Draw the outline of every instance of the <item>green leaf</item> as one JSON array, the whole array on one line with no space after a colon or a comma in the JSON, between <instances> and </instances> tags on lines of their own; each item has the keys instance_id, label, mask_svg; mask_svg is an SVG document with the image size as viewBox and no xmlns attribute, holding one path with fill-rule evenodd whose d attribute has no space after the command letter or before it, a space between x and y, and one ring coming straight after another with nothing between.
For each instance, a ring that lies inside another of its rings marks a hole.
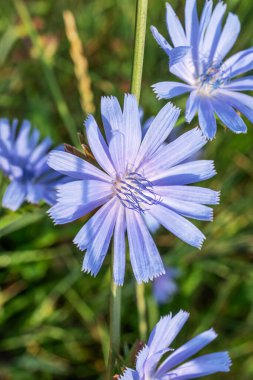
<instances>
[{"instance_id":1,"label":"green leaf","mask_svg":"<svg viewBox=\"0 0 253 380\"><path fill-rule=\"evenodd\" d=\"M1 217L0 222L0 238L23 228L29 225L37 222L42 219L45 215L45 211L41 210L40 210L29 213L11 213Z\"/></svg>"}]
</instances>

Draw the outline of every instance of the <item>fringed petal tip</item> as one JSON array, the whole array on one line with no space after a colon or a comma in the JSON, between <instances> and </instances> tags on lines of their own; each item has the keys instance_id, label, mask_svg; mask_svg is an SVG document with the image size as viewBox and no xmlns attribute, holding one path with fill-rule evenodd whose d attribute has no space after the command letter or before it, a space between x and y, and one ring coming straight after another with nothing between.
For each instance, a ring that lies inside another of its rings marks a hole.
<instances>
[{"instance_id":1,"label":"fringed petal tip","mask_svg":"<svg viewBox=\"0 0 253 380\"><path fill-rule=\"evenodd\" d=\"M209 218L207 221L213 222L213 219L214 213L213 209L210 209L210 213Z\"/></svg>"},{"instance_id":2,"label":"fringed petal tip","mask_svg":"<svg viewBox=\"0 0 253 380\"><path fill-rule=\"evenodd\" d=\"M205 145L207 144L209 140L208 139L199 126L196 126L196 127L192 129L193 137L196 137L198 139Z\"/></svg>"},{"instance_id":3,"label":"fringed petal tip","mask_svg":"<svg viewBox=\"0 0 253 380\"><path fill-rule=\"evenodd\" d=\"M165 99L167 98L161 95L160 94L157 88L156 87L158 83L155 84L151 85L151 87L156 96L156 97L158 100Z\"/></svg>"},{"instance_id":4,"label":"fringed petal tip","mask_svg":"<svg viewBox=\"0 0 253 380\"><path fill-rule=\"evenodd\" d=\"M56 197L57 202L58 202L63 198L64 194L64 185L66 184L59 184L55 187Z\"/></svg>"},{"instance_id":5,"label":"fringed petal tip","mask_svg":"<svg viewBox=\"0 0 253 380\"><path fill-rule=\"evenodd\" d=\"M202 131L202 132L206 139L208 143L208 141L213 141L216 137L216 129L215 129L212 131L208 130L204 131L200 126L198 126Z\"/></svg>"},{"instance_id":6,"label":"fringed petal tip","mask_svg":"<svg viewBox=\"0 0 253 380\"><path fill-rule=\"evenodd\" d=\"M76 238L73 240L73 242L77 247L80 251L84 251L87 249L82 247L82 246ZM84 269L81 270L86 271Z\"/></svg>"},{"instance_id":7,"label":"fringed petal tip","mask_svg":"<svg viewBox=\"0 0 253 380\"><path fill-rule=\"evenodd\" d=\"M219 365L219 371L216 372L229 372L232 365L233 364L229 354L228 352L217 352L216 355L218 356L217 361Z\"/></svg>"},{"instance_id":8,"label":"fringed petal tip","mask_svg":"<svg viewBox=\"0 0 253 380\"><path fill-rule=\"evenodd\" d=\"M87 127L87 123L88 123L92 120L90 119L94 119L93 115L92 114L88 114L86 118L85 118L83 122L83 126Z\"/></svg>"},{"instance_id":9,"label":"fringed petal tip","mask_svg":"<svg viewBox=\"0 0 253 380\"><path fill-rule=\"evenodd\" d=\"M210 175L215 176L217 173L216 169L215 171L215 166L214 161L211 160L210 163L211 164L210 167Z\"/></svg>"},{"instance_id":10,"label":"fringed petal tip","mask_svg":"<svg viewBox=\"0 0 253 380\"><path fill-rule=\"evenodd\" d=\"M200 250L201 250L204 243L206 239L206 237L204 236L200 244L197 248Z\"/></svg>"},{"instance_id":11,"label":"fringed petal tip","mask_svg":"<svg viewBox=\"0 0 253 380\"><path fill-rule=\"evenodd\" d=\"M82 267L82 272L83 272L90 275L95 278L96 277L98 273L100 268L99 269L95 271L91 268L86 267L84 263Z\"/></svg>"},{"instance_id":12,"label":"fringed petal tip","mask_svg":"<svg viewBox=\"0 0 253 380\"><path fill-rule=\"evenodd\" d=\"M206 143L208 142L208 138L206 136L203 132L199 125L198 125L193 129L196 131L196 135L197 133L200 137L201 138L206 141Z\"/></svg>"},{"instance_id":13,"label":"fringed petal tip","mask_svg":"<svg viewBox=\"0 0 253 380\"><path fill-rule=\"evenodd\" d=\"M167 99L170 100L180 94L184 93L186 91L180 92L178 91L181 90L176 87L181 85L181 83L179 82L167 82L163 81L165 82L159 82L152 85L151 86L152 89L155 94L157 99L159 100L163 99ZM181 109L177 107L173 104L175 110L179 110L179 114L181 111ZM182 87L186 88L186 85Z\"/></svg>"},{"instance_id":14,"label":"fringed petal tip","mask_svg":"<svg viewBox=\"0 0 253 380\"><path fill-rule=\"evenodd\" d=\"M212 136L209 137L207 135L206 138L208 141L213 141L216 137L216 135Z\"/></svg>"},{"instance_id":15,"label":"fringed petal tip","mask_svg":"<svg viewBox=\"0 0 253 380\"><path fill-rule=\"evenodd\" d=\"M149 346L146 344L144 344L139 350L136 355L135 360L135 366L137 362L140 357L141 357L144 350L149 350Z\"/></svg>"},{"instance_id":16,"label":"fringed petal tip","mask_svg":"<svg viewBox=\"0 0 253 380\"><path fill-rule=\"evenodd\" d=\"M181 308L177 314L181 314L181 315L186 317L189 318L190 314L190 313L182 309Z\"/></svg>"},{"instance_id":17,"label":"fringed petal tip","mask_svg":"<svg viewBox=\"0 0 253 380\"><path fill-rule=\"evenodd\" d=\"M158 273L153 275L150 279L152 281L157 278L166 274L166 270L164 268L162 271Z\"/></svg>"},{"instance_id":18,"label":"fringed petal tip","mask_svg":"<svg viewBox=\"0 0 253 380\"><path fill-rule=\"evenodd\" d=\"M206 238L203 234L203 237L200 239L199 240L196 244L195 247L199 249L200 250L201 250L205 240L206 240Z\"/></svg>"},{"instance_id":19,"label":"fringed petal tip","mask_svg":"<svg viewBox=\"0 0 253 380\"><path fill-rule=\"evenodd\" d=\"M214 203L212 204L219 204L220 203L221 191L214 191L215 195L214 199Z\"/></svg>"},{"instance_id":20,"label":"fringed petal tip","mask_svg":"<svg viewBox=\"0 0 253 380\"><path fill-rule=\"evenodd\" d=\"M137 100L135 95L130 93L125 93L124 96L125 99L130 99L136 102L137 104Z\"/></svg>"},{"instance_id":21,"label":"fringed petal tip","mask_svg":"<svg viewBox=\"0 0 253 380\"><path fill-rule=\"evenodd\" d=\"M225 365L227 365L227 372L231 371L230 370L230 368L232 365L233 364L229 354L228 352L224 352L224 357Z\"/></svg>"},{"instance_id":22,"label":"fringed petal tip","mask_svg":"<svg viewBox=\"0 0 253 380\"><path fill-rule=\"evenodd\" d=\"M56 219L53 214L53 210L52 210L54 206L52 207L48 210L46 212L52 220L53 224L56 225L58 224Z\"/></svg>"},{"instance_id":23,"label":"fringed petal tip","mask_svg":"<svg viewBox=\"0 0 253 380\"><path fill-rule=\"evenodd\" d=\"M201 129L199 125L198 125L192 130L196 132L196 137L198 134L199 138L203 139L203 142L204 140L206 145L209 141L213 140L216 136L211 137L213 138L209 138L208 136L204 134L202 129ZM187 116L185 113L185 120L187 123L191 123L192 119L191 120L187 120Z\"/></svg>"},{"instance_id":24,"label":"fringed petal tip","mask_svg":"<svg viewBox=\"0 0 253 380\"><path fill-rule=\"evenodd\" d=\"M101 104L108 101L115 101L115 99L118 103L118 99L114 96L110 95L112 96L102 96L101 99Z\"/></svg>"},{"instance_id":25,"label":"fringed petal tip","mask_svg":"<svg viewBox=\"0 0 253 380\"><path fill-rule=\"evenodd\" d=\"M172 110L178 113L178 117L180 115L181 111L181 109L173 104L172 102L168 102L167 105L169 106L170 104L171 108L171 112Z\"/></svg>"},{"instance_id":26,"label":"fringed petal tip","mask_svg":"<svg viewBox=\"0 0 253 380\"><path fill-rule=\"evenodd\" d=\"M89 269L85 264L86 263L83 263L82 268L82 272L89 274L90 274L90 275L95 277L95 274L90 267ZM79 248L78 244L77 247Z\"/></svg>"},{"instance_id":27,"label":"fringed petal tip","mask_svg":"<svg viewBox=\"0 0 253 380\"><path fill-rule=\"evenodd\" d=\"M153 281L154 279L163 275L167 272L164 271L166 270L164 269L158 273L150 275L145 276L145 278L140 278L142 279L138 278L138 280L136 277L136 280L138 284L147 283L150 281Z\"/></svg>"},{"instance_id":28,"label":"fringed petal tip","mask_svg":"<svg viewBox=\"0 0 253 380\"><path fill-rule=\"evenodd\" d=\"M174 314L174 318L176 315L178 316L180 315L182 317L186 317L184 318L188 319L190 315L190 313L185 311L185 310L180 309L179 311L175 316ZM168 313L170 314L165 315L160 318L159 322L162 321L166 319L171 320L173 318L173 314L172 313Z\"/></svg>"},{"instance_id":29,"label":"fringed petal tip","mask_svg":"<svg viewBox=\"0 0 253 380\"><path fill-rule=\"evenodd\" d=\"M68 223L70 223L72 220L70 215L63 215L62 212L62 208L65 208L65 203L61 202L57 202L53 204L53 205L50 209L46 211L50 218L51 218L54 225L60 225Z\"/></svg>"},{"instance_id":30,"label":"fringed petal tip","mask_svg":"<svg viewBox=\"0 0 253 380\"><path fill-rule=\"evenodd\" d=\"M180 113L181 113L181 109L173 104L171 101L168 101L166 105L162 108L165 109L166 109L167 112L171 113L175 112L176 115L174 116L179 117ZM150 87L154 86L156 85L153 85Z\"/></svg>"}]
</instances>

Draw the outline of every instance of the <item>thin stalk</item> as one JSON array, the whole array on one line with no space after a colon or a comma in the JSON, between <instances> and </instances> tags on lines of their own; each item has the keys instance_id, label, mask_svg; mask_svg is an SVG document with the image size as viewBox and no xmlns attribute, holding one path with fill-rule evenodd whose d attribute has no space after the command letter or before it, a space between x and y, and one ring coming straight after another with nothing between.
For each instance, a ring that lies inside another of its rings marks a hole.
<instances>
[{"instance_id":1,"label":"thin stalk","mask_svg":"<svg viewBox=\"0 0 253 380\"><path fill-rule=\"evenodd\" d=\"M146 30L147 12L148 6L148 0L137 0L136 9L135 39L134 54L133 67L132 72L131 91L136 97L139 103L140 96L142 77L143 66L144 56L145 40ZM145 341L147 333L146 307L145 298L145 284L139 284L141 285L136 284L136 292L137 306L139 318L139 331L140 339Z\"/></svg>"},{"instance_id":2,"label":"thin stalk","mask_svg":"<svg viewBox=\"0 0 253 380\"><path fill-rule=\"evenodd\" d=\"M135 36L133 65L131 85L131 93L134 94L139 102L141 86L144 52L145 43L146 25L147 14L148 0L137 0L136 11ZM110 341L109 356L107 374L107 380L112 380L114 372L116 360L119 352L120 342L120 331L121 297L121 288L114 283L113 278L113 271L111 271L111 294L110 317ZM137 303L140 307L138 305L139 314L141 322L140 329L141 335L144 340L146 333L146 319L144 291L144 285L139 285L139 291L137 291ZM113 254L112 259L113 261Z\"/></svg>"},{"instance_id":3,"label":"thin stalk","mask_svg":"<svg viewBox=\"0 0 253 380\"><path fill-rule=\"evenodd\" d=\"M139 102L141 86L144 55L146 28L148 0L137 0L136 11L135 37L134 53L133 68L132 72L131 89L131 93L136 96L138 102Z\"/></svg>"},{"instance_id":4,"label":"thin stalk","mask_svg":"<svg viewBox=\"0 0 253 380\"><path fill-rule=\"evenodd\" d=\"M113 272L111 275L111 288L110 311L110 342L109 353L107 373L107 380L112 380L114 373L115 365L117 358L119 354L120 342L120 327L121 305L121 287L115 284L113 278Z\"/></svg>"},{"instance_id":5,"label":"thin stalk","mask_svg":"<svg viewBox=\"0 0 253 380\"><path fill-rule=\"evenodd\" d=\"M145 291L145 284L143 283L141 284L136 284L136 293L137 305L139 320L139 331L140 339L144 342L146 341L147 333L147 325L146 310Z\"/></svg>"}]
</instances>

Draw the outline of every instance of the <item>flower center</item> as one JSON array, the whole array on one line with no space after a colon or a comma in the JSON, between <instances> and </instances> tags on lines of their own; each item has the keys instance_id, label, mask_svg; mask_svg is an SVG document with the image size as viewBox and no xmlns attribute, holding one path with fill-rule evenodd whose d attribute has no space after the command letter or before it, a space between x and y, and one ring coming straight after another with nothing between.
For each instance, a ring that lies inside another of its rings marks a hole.
<instances>
[{"instance_id":1,"label":"flower center","mask_svg":"<svg viewBox=\"0 0 253 380\"><path fill-rule=\"evenodd\" d=\"M200 71L201 73L199 77L198 83L200 92L210 95L213 91L228 83L230 79L230 73L229 69L226 68L224 64L220 63L213 63L212 65L206 66L206 65L205 61L202 61L201 66L202 66Z\"/></svg>"},{"instance_id":2,"label":"flower center","mask_svg":"<svg viewBox=\"0 0 253 380\"><path fill-rule=\"evenodd\" d=\"M140 213L148 210L150 206L151 206L160 202L159 197L155 193L153 189L153 184L149 181L142 175L136 172L128 172L124 178L117 178L113 183L116 196L118 197L124 207L134 210Z\"/></svg>"}]
</instances>

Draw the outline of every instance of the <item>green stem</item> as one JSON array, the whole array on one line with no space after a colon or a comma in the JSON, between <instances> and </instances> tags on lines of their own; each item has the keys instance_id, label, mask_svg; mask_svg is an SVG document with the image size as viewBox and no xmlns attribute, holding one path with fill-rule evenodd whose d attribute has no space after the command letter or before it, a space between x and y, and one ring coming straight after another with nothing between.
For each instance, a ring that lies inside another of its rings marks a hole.
<instances>
[{"instance_id":1,"label":"green stem","mask_svg":"<svg viewBox=\"0 0 253 380\"><path fill-rule=\"evenodd\" d=\"M110 312L110 342L109 353L107 373L107 380L112 380L114 373L115 365L118 355L119 357L120 339L120 327L121 305L121 287L116 285L113 279L113 274L111 270L111 289ZM113 261L113 254L112 259Z\"/></svg>"},{"instance_id":2,"label":"green stem","mask_svg":"<svg viewBox=\"0 0 253 380\"><path fill-rule=\"evenodd\" d=\"M145 42L146 28L147 12L148 4L148 0L137 0L136 11L135 37L134 55L132 75L131 86L131 93L136 96L138 102L139 102L141 86L142 75L144 55Z\"/></svg>"},{"instance_id":3,"label":"green stem","mask_svg":"<svg viewBox=\"0 0 253 380\"><path fill-rule=\"evenodd\" d=\"M131 86L131 93L134 94L139 102L141 85L144 54L146 26L148 0L137 0L136 13L135 36L134 55L132 75ZM110 317L110 343L108 364L107 373L107 380L112 380L115 368L116 359L119 353L120 343L120 325L121 303L121 288L114 283L112 271L111 272L111 294ZM141 322L140 327L141 338L145 340L146 330L146 310L144 294L144 285L139 285L137 292L137 301L140 319ZM113 254L112 259L113 261Z\"/></svg>"},{"instance_id":4,"label":"green stem","mask_svg":"<svg viewBox=\"0 0 253 380\"><path fill-rule=\"evenodd\" d=\"M135 95L139 103L141 87L144 56L144 54L147 16L148 0L137 0L136 9L135 39L134 53L134 57L132 74L131 89L131 93ZM139 318L139 329L140 339L145 341L147 333L146 309L145 296L145 284L138 285L137 283L136 288L136 292L137 306Z\"/></svg>"},{"instance_id":5,"label":"green stem","mask_svg":"<svg viewBox=\"0 0 253 380\"><path fill-rule=\"evenodd\" d=\"M137 305L139 320L139 331L140 339L144 342L146 341L147 333L147 326L146 311L145 292L145 284L143 283L141 284L136 284L136 293Z\"/></svg>"}]
</instances>

